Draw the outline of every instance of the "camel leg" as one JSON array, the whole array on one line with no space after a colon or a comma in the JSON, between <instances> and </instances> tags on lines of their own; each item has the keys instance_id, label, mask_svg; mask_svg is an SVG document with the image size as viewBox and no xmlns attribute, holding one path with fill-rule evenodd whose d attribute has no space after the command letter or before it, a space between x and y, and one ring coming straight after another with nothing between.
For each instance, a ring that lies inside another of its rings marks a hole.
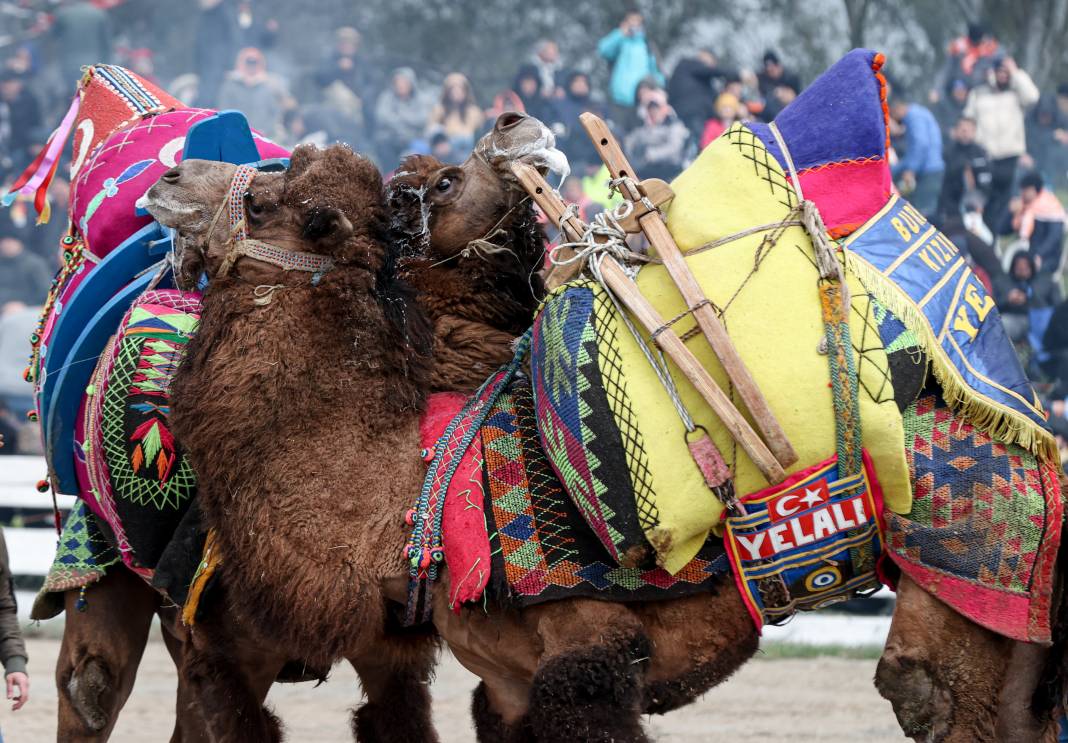
<instances>
[{"instance_id":1,"label":"camel leg","mask_svg":"<svg viewBox=\"0 0 1068 743\"><path fill-rule=\"evenodd\" d=\"M263 705L267 694L287 658L273 654L261 645L242 638L238 628L231 626L226 616L225 604L220 602L219 610L193 628L190 642L185 643L181 659L180 687L185 684L193 707L199 708L213 743L244 743L251 740L260 743L278 743L282 738L281 722Z\"/></svg>"},{"instance_id":2,"label":"camel leg","mask_svg":"<svg viewBox=\"0 0 1068 743\"><path fill-rule=\"evenodd\" d=\"M1033 703L1036 689L1041 682L1044 668L1050 649L1029 643L1013 642L1011 648L1000 696L996 727L997 741L1015 741L1019 740L1056 742L1058 720L1051 710L1034 709Z\"/></svg>"},{"instance_id":3,"label":"camel leg","mask_svg":"<svg viewBox=\"0 0 1068 743\"><path fill-rule=\"evenodd\" d=\"M652 657L646 677L643 708L648 714L664 714L688 704L713 687L723 682L754 655L759 645L759 635L737 591L732 585L725 584L714 594L700 594L671 601L634 605L633 610L639 617L652 648Z\"/></svg>"},{"instance_id":4,"label":"camel leg","mask_svg":"<svg viewBox=\"0 0 1068 743\"><path fill-rule=\"evenodd\" d=\"M595 742L638 743L648 740L641 724L644 701L645 676L651 654L650 644L637 617L624 607L591 600L576 601L539 606L538 632L544 645L542 660L531 684L529 722L539 741L579 740Z\"/></svg>"},{"instance_id":5,"label":"camel leg","mask_svg":"<svg viewBox=\"0 0 1068 743\"><path fill-rule=\"evenodd\" d=\"M141 579L122 566L113 566L100 581L87 588L85 610L80 612L76 606L80 591L68 591L65 596L65 627L56 672L58 695L58 718L57 741L107 741L124 704L132 690L158 600L156 592Z\"/></svg>"},{"instance_id":6,"label":"camel leg","mask_svg":"<svg viewBox=\"0 0 1068 743\"><path fill-rule=\"evenodd\" d=\"M359 675L366 702L353 711L351 725L354 738L362 743L386 743L397 739L412 743L437 743L438 739L431 716L431 698L429 690L436 651L433 641L427 637L408 639L385 639L377 643L372 653L351 659L352 664Z\"/></svg>"},{"instance_id":7,"label":"camel leg","mask_svg":"<svg viewBox=\"0 0 1068 743\"><path fill-rule=\"evenodd\" d=\"M1013 650L1013 641L982 628L958 614L903 575L898 586L896 607L886 645L876 671L875 684L881 695L891 702L900 725L907 736L919 740L946 743L974 743L998 740L995 731L1001 687Z\"/></svg>"},{"instance_id":8,"label":"camel leg","mask_svg":"<svg viewBox=\"0 0 1068 743\"><path fill-rule=\"evenodd\" d=\"M199 743L210 740L206 722L189 685L184 679L182 674L178 672L178 683L176 703L176 719L175 726L170 743ZM162 638L177 671L182 668L185 641L175 629L172 623L180 620L171 612L160 612Z\"/></svg>"}]
</instances>

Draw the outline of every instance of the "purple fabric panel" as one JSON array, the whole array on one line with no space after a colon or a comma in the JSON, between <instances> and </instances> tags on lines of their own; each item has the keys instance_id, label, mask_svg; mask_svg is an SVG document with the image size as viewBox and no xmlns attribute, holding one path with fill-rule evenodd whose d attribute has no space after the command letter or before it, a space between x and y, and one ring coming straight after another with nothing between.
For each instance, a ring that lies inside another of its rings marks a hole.
<instances>
[{"instance_id":1,"label":"purple fabric panel","mask_svg":"<svg viewBox=\"0 0 1068 743\"><path fill-rule=\"evenodd\" d=\"M828 163L861 158L885 156L886 126L880 98L880 85L871 67L876 51L864 49L856 49L848 53L818 78L776 117L775 121L790 150L795 166L799 171ZM768 125L763 123L750 123L749 126L786 170L785 162Z\"/></svg>"}]
</instances>

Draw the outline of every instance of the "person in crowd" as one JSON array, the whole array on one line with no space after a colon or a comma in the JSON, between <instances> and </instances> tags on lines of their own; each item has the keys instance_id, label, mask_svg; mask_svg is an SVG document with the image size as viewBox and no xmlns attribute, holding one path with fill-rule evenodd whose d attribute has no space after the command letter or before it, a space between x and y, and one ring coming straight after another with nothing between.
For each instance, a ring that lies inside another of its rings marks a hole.
<instances>
[{"instance_id":1,"label":"person in crowd","mask_svg":"<svg viewBox=\"0 0 1068 743\"><path fill-rule=\"evenodd\" d=\"M672 180L683 168L689 136L689 132L668 103L667 96L661 91L644 105L643 124L626 135L624 142L624 148L637 172L644 178L661 178L665 180Z\"/></svg>"},{"instance_id":2,"label":"person in crowd","mask_svg":"<svg viewBox=\"0 0 1068 743\"><path fill-rule=\"evenodd\" d=\"M772 121L775 117L801 90L800 80L797 75L787 71L778 54L774 50L768 49L764 54L762 60L762 69L757 76L759 91L765 102L765 106L761 114L761 119L765 121Z\"/></svg>"},{"instance_id":3,"label":"person in crowd","mask_svg":"<svg viewBox=\"0 0 1068 743\"><path fill-rule=\"evenodd\" d=\"M598 54L611 64L610 89L610 96L613 103L621 107L635 107L635 97L638 84L647 77L652 77L658 86L664 86L665 80L644 33L644 20L641 13L633 11L626 14L618 27L598 41Z\"/></svg>"},{"instance_id":4,"label":"person in crowd","mask_svg":"<svg viewBox=\"0 0 1068 743\"><path fill-rule=\"evenodd\" d=\"M559 77L563 68L563 64L560 54L559 45L552 39L542 39L536 44L535 49L530 61L537 71L539 79L541 96L546 99L551 99L558 96Z\"/></svg>"},{"instance_id":5,"label":"person in crowd","mask_svg":"<svg viewBox=\"0 0 1068 743\"><path fill-rule=\"evenodd\" d=\"M948 135L963 115L964 110L970 90L967 82L961 78L956 78L947 86L948 95L940 98L931 108L938 122L944 137Z\"/></svg>"},{"instance_id":6,"label":"person in crowd","mask_svg":"<svg viewBox=\"0 0 1068 743\"><path fill-rule=\"evenodd\" d=\"M961 79L970 88L983 82L987 72L991 67L1000 50L999 42L986 25L980 22L968 23L966 34L951 41L947 48L945 69L936 77L936 82L941 82L948 93L953 80ZM941 90L937 85L932 90L931 100L936 103L941 96Z\"/></svg>"},{"instance_id":7,"label":"person in crowd","mask_svg":"<svg viewBox=\"0 0 1068 743\"><path fill-rule=\"evenodd\" d=\"M589 76L585 72L573 71L567 74L563 87L564 96L556 102L556 119L561 128L557 138L559 147L565 152L574 167L580 162L599 162L600 158L593 144L580 123L579 116L585 112L591 112L603 118L607 116L604 106L591 98L592 88Z\"/></svg>"},{"instance_id":8,"label":"person in crowd","mask_svg":"<svg viewBox=\"0 0 1068 743\"><path fill-rule=\"evenodd\" d=\"M439 132L447 135L453 152L464 152L473 148L476 135L480 130L485 120L483 112L478 105L470 84L466 77L458 72L448 74L443 83L440 99L431 112L428 124L428 132L432 135Z\"/></svg>"},{"instance_id":9,"label":"person in crowd","mask_svg":"<svg viewBox=\"0 0 1068 743\"><path fill-rule=\"evenodd\" d=\"M706 121L716 116L717 88L732 73L719 65L716 57L712 51L704 49L691 56L682 58L677 64L668 82L667 93L679 118L693 134L702 132Z\"/></svg>"},{"instance_id":10,"label":"person in crowd","mask_svg":"<svg viewBox=\"0 0 1068 743\"><path fill-rule=\"evenodd\" d=\"M948 219L961 216L963 199L966 192L977 191L985 193L989 187L991 177L987 155L984 149L975 141L976 127L974 120L962 116L950 132L950 143L944 150L945 172L937 211L940 219Z\"/></svg>"},{"instance_id":11,"label":"person in crowd","mask_svg":"<svg viewBox=\"0 0 1068 743\"><path fill-rule=\"evenodd\" d=\"M1012 341L1019 346L1028 346L1034 351L1038 352L1042 337L1049 322L1050 312L1061 300L1059 286L1046 275L1038 274L1034 260L1027 250L1021 248L1012 254L1006 279L999 284L995 283L995 298L1006 332ZM1032 319L1036 314L1042 319L1043 327L1036 337L1032 332Z\"/></svg>"},{"instance_id":12,"label":"person in crowd","mask_svg":"<svg viewBox=\"0 0 1068 743\"><path fill-rule=\"evenodd\" d=\"M193 60L198 80L196 104L202 107L212 108L217 106L219 88L224 78L220 72L229 68L239 49L237 23L233 8L228 0L199 0L199 11L197 15L193 54Z\"/></svg>"},{"instance_id":13,"label":"person in crowd","mask_svg":"<svg viewBox=\"0 0 1068 743\"><path fill-rule=\"evenodd\" d=\"M975 121L977 128L976 141L987 151L991 166L991 185L984 218L991 230L996 231L1004 220L1016 173L1018 160L1026 151L1025 111L1039 100L1039 92L1029 75L1018 67L1012 57L1001 57L988 73L986 82L970 91L964 114Z\"/></svg>"},{"instance_id":14,"label":"person in crowd","mask_svg":"<svg viewBox=\"0 0 1068 743\"><path fill-rule=\"evenodd\" d=\"M12 710L16 711L22 708L30 699L30 683L27 671L28 657L18 618L16 599L14 593L14 583L10 567L10 561L2 530L0 530L0 661L4 665L7 699L13 701Z\"/></svg>"},{"instance_id":15,"label":"person in crowd","mask_svg":"<svg viewBox=\"0 0 1068 743\"><path fill-rule=\"evenodd\" d=\"M704 125L699 144L702 150L706 147L743 116L744 107L736 96L730 93L724 92L717 97L714 108L714 114Z\"/></svg>"},{"instance_id":16,"label":"person in crowd","mask_svg":"<svg viewBox=\"0 0 1068 743\"><path fill-rule=\"evenodd\" d=\"M362 102L374 100L371 95L373 86L373 70L370 64L360 52L362 37L354 27L340 27L336 32L334 48L323 57L315 74L315 81L322 90L336 85L344 87Z\"/></svg>"},{"instance_id":17,"label":"person in crowd","mask_svg":"<svg viewBox=\"0 0 1068 743\"><path fill-rule=\"evenodd\" d=\"M567 177L561 187L561 195L567 203L576 205L579 219L588 223L605 208L596 202L585 191L582 178L577 175L573 174Z\"/></svg>"},{"instance_id":18,"label":"person in crowd","mask_svg":"<svg viewBox=\"0 0 1068 743\"><path fill-rule=\"evenodd\" d=\"M608 186L612 176L599 157L594 161L581 162L576 170L581 176L582 188L584 193L596 206L596 211L611 210L621 203L622 197Z\"/></svg>"},{"instance_id":19,"label":"person in crowd","mask_svg":"<svg viewBox=\"0 0 1068 743\"><path fill-rule=\"evenodd\" d=\"M1028 252L1034 263L1036 272L1040 274L1050 274L1059 272L1062 261L1066 213L1055 193L1045 187L1041 174L1033 170L1021 176L1019 198L1013 201L1011 210L1013 214L1012 228L1028 246Z\"/></svg>"},{"instance_id":20,"label":"person in crowd","mask_svg":"<svg viewBox=\"0 0 1068 743\"><path fill-rule=\"evenodd\" d=\"M6 401L0 396L0 455L13 455L18 454L17 444L19 435L18 430L18 422Z\"/></svg>"},{"instance_id":21,"label":"person in crowd","mask_svg":"<svg viewBox=\"0 0 1068 743\"><path fill-rule=\"evenodd\" d=\"M527 64L520 67L515 77L512 90L522 103L522 111L541 120L548 125L552 124L555 113L554 101L544 96L542 92L541 81L537 68L532 64Z\"/></svg>"},{"instance_id":22,"label":"person in crowd","mask_svg":"<svg viewBox=\"0 0 1068 743\"><path fill-rule=\"evenodd\" d=\"M1026 154L1021 157L1021 167L1038 170L1051 188L1059 188L1068 185L1068 119L1058 105L1057 97L1044 94L1028 115L1026 121Z\"/></svg>"},{"instance_id":23,"label":"person in crowd","mask_svg":"<svg viewBox=\"0 0 1068 743\"><path fill-rule=\"evenodd\" d=\"M33 158L36 146L44 139L42 130L43 120L41 110L37 98L26 88L24 76L11 69L0 69L0 180L24 168Z\"/></svg>"},{"instance_id":24,"label":"person in crowd","mask_svg":"<svg viewBox=\"0 0 1068 743\"><path fill-rule=\"evenodd\" d=\"M284 136L282 118L283 112L295 105L283 81L268 71L266 58L260 50L247 47L239 52L234 69L228 74L219 91L219 107L237 109L244 113L252 126L269 137L280 138Z\"/></svg>"},{"instance_id":25,"label":"person in crowd","mask_svg":"<svg viewBox=\"0 0 1068 743\"><path fill-rule=\"evenodd\" d=\"M44 300L53 272L48 262L28 251L22 241L13 236L2 236L0 240L0 311L8 311L17 305L40 305Z\"/></svg>"},{"instance_id":26,"label":"person in crowd","mask_svg":"<svg viewBox=\"0 0 1068 743\"><path fill-rule=\"evenodd\" d=\"M493 98L491 106L484 111L486 125L494 121L502 114L509 111L520 112L525 112L525 107L523 101L517 93L510 88L499 91Z\"/></svg>"},{"instance_id":27,"label":"person in crowd","mask_svg":"<svg viewBox=\"0 0 1068 743\"><path fill-rule=\"evenodd\" d=\"M1048 360L1044 363L1044 368L1053 380L1054 384L1051 395L1061 400L1068 398L1068 301L1062 301L1054 309L1042 339L1043 346L1048 355Z\"/></svg>"},{"instance_id":28,"label":"person in crowd","mask_svg":"<svg viewBox=\"0 0 1068 743\"><path fill-rule=\"evenodd\" d=\"M459 154L453 147L449 136L442 131L438 131L430 136L429 143L430 154L442 162L449 164L458 164L459 160Z\"/></svg>"},{"instance_id":29,"label":"person in crowd","mask_svg":"<svg viewBox=\"0 0 1068 743\"><path fill-rule=\"evenodd\" d=\"M62 0L54 12L51 33L59 54L60 70L64 81L79 80L82 65L112 61L112 46L109 20L105 12L88 0Z\"/></svg>"},{"instance_id":30,"label":"person in crowd","mask_svg":"<svg viewBox=\"0 0 1068 743\"><path fill-rule=\"evenodd\" d=\"M407 154L423 135L430 107L429 103L419 90L414 70L408 67L400 67L393 71L389 85L379 96L375 106L375 131L376 146L381 162L392 164L397 163L402 155ZM425 143L419 148L425 150Z\"/></svg>"},{"instance_id":31,"label":"person in crowd","mask_svg":"<svg viewBox=\"0 0 1068 743\"><path fill-rule=\"evenodd\" d=\"M945 168L942 151L942 136L936 120L929 110L895 93L890 106L891 117L903 127L906 146L905 154L892 169L893 176L909 199L920 212L929 218L935 215L942 186Z\"/></svg>"},{"instance_id":32,"label":"person in crowd","mask_svg":"<svg viewBox=\"0 0 1068 743\"><path fill-rule=\"evenodd\" d=\"M266 17L258 11L251 0L241 0L237 3L236 14L237 41L240 48L252 47L269 50L275 47L280 29L280 23L274 17Z\"/></svg>"}]
</instances>

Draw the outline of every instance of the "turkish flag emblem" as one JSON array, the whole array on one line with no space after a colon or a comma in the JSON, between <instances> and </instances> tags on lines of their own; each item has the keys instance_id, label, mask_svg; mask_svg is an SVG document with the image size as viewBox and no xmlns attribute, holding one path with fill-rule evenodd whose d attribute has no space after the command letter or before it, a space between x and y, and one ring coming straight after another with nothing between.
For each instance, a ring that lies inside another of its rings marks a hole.
<instances>
[{"instance_id":1,"label":"turkish flag emblem","mask_svg":"<svg viewBox=\"0 0 1068 743\"><path fill-rule=\"evenodd\" d=\"M799 488L788 492L769 502L768 507L770 522L777 522L825 503L830 499L827 479L820 479Z\"/></svg>"}]
</instances>

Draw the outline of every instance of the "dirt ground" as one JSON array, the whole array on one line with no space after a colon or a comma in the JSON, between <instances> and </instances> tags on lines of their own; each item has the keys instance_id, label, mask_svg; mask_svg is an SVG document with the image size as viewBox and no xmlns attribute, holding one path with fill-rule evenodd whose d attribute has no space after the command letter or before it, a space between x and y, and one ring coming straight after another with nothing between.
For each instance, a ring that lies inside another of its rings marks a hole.
<instances>
[{"instance_id":1,"label":"dirt ground","mask_svg":"<svg viewBox=\"0 0 1068 743\"><path fill-rule=\"evenodd\" d=\"M790 741L850 743L861 740L871 743L903 740L888 704L877 695L871 683L876 661L820 657L801 659L759 659L747 665L734 678L686 709L648 720L649 729L656 741L691 743L699 741ZM347 712L358 700L358 684L350 667L338 666L327 684L314 689L312 684L276 685L269 700L287 727L287 741L325 743L349 741ZM175 682L173 667L160 640L149 643L134 690L111 740L115 743L145 743L168 740L172 729ZM0 709L0 725L5 743L41 743L55 739L56 693L51 675L59 648L59 639L37 638L29 640L32 698L27 707L13 714L6 703ZM433 688L435 720L443 743L466 743L475 740L467 708L476 679L447 655L442 662Z\"/></svg>"}]
</instances>

